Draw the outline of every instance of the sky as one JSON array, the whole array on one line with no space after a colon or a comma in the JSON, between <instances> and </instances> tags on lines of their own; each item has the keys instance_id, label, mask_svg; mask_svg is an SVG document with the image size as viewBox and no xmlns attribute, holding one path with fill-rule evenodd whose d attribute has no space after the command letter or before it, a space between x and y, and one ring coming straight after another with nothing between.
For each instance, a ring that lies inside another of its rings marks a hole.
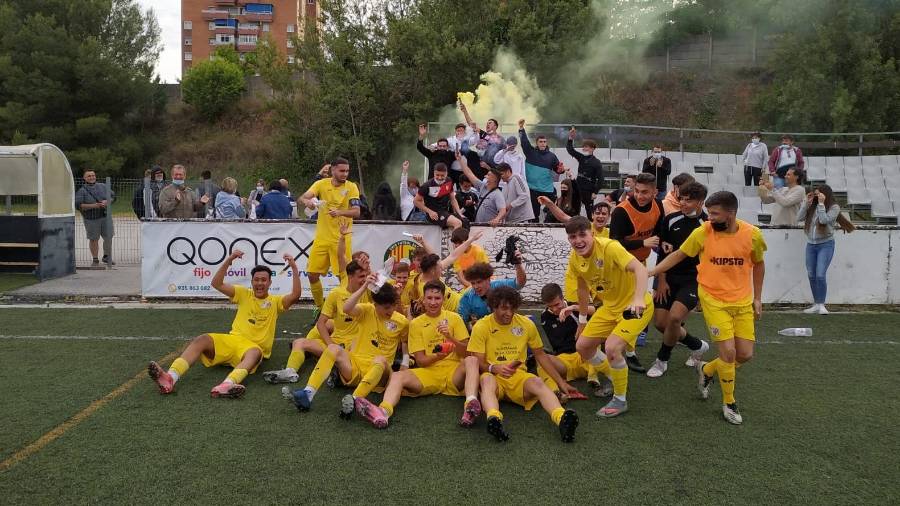
<instances>
[{"instance_id":1,"label":"sky","mask_svg":"<svg viewBox=\"0 0 900 506\"><path fill-rule=\"evenodd\" d=\"M180 49L181 38L180 21L180 0L136 0L144 9L152 8L156 14L161 30L161 42L163 47L157 67L157 71L163 82L176 83L181 78Z\"/></svg>"}]
</instances>

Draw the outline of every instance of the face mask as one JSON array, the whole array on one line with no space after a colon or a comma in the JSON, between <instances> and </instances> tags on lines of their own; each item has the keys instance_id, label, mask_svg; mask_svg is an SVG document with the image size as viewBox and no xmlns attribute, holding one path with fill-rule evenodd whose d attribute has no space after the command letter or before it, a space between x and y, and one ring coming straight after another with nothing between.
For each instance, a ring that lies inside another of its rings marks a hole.
<instances>
[{"instance_id":1,"label":"face mask","mask_svg":"<svg viewBox=\"0 0 900 506\"><path fill-rule=\"evenodd\" d=\"M185 181L182 179L173 179L172 182L174 185L179 186L183 186Z\"/></svg>"},{"instance_id":2,"label":"face mask","mask_svg":"<svg viewBox=\"0 0 900 506\"><path fill-rule=\"evenodd\" d=\"M256 189L259 193L260 192L264 191L264 187L262 186L257 186Z\"/></svg>"},{"instance_id":3,"label":"face mask","mask_svg":"<svg viewBox=\"0 0 900 506\"><path fill-rule=\"evenodd\" d=\"M790 147L790 145L786 144L782 144L781 147L781 149L789 149Z\"/></svg>"},{"instance_id":4,"label":"face mask","mask_svg":"<svg viewBox=\"0 0 900 506\"><path fill-rule=\"evenodd\" d=\"M728 223L726 222L711 222L711 225L714 230L719 232L723 232L727 230L728 228Z\"/></svg>"},{"instance_id":5,"label":"face mask","mask_svg":"<svg viewBox=\"0 0 900 506\"><path fill-rule=\"evenodd\" d=\"M698 209L691 213L684 213L684 215L688 218L698 218L696 217L700 216L700 210Z\"/></svg>"},{"instance_id":6,"label":"face mask","mask_svg":"<svg viewBox=\"0 0 900 506\"><path fill-rule=\"evenodd\" d=\"M662 157L662 153L653 153L653 157L657 159L660 159Z\"/></svg>"},{"instance_id":7,"label":"face mask","mask_svg":"<svg viewBox=\"0 0 900 506\"><path fill-rule=\"evenodd\" d=\"M751 141L753 145L758 145L761 139L755 138Z\"/></svg>"}]
</instances>

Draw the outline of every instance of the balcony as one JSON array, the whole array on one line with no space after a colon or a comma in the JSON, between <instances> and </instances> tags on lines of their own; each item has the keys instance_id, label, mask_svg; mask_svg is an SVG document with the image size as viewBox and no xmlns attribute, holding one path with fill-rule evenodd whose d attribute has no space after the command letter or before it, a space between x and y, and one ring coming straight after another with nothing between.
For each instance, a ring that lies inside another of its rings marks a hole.
<instances>
[{"instance_id":1,"label":"balcony","mask_svg":"<svg viewBox=\"0 0 900 506\"><path fill-rule=\"evenodd\" d=\"M234 35L236 30L235 26L220 25L216 25L213 31L214 34L225 34Z\"/></svg>"},{"instance_id":2,"label":"balcony","mask_svg":"<svg viewBox=\"0 0 900 506\"><path fill-rule=\"evenodd\" d=\"M238 25L238 35L258 35L260 31L260 28L258 24L242 24L244 23Z\"/></svg>"},{"instance_id":3,"label":"balcony","mask_svg":"<svg viewBox=\"0 0 900 506\"><path fill-rule=\"evenodd\" d=\"M272 22L274 17L273 12L270 11L266 12L245 12L241 16L241 21L254 22Z\"/></svg>"},{"instance_id":4,"label":"balcony","mask_svg":"<svg viewBox=\"0 0 900 506\"><path fill-rule=\"evenodd\" d=\"M219 19L227 18L229 14L227 10L212 8L208 8L201 11L203 20L208 21L213 21Z\"/></svg>"},{"instance_id":5,"label":"balcony","mask_svg":"<svg viewBox=\"0 0 900 506\"><path fill-rule=\"evenodd\" d=\"M255 42L249 43L251 42L237 42L237 51L246 53L247 52L251 52L255 51L257 47L257 43Z\"/></svg>"},{"instance_id":6,"label":"balcony","mask_svg":"<svg viewBox=\"0 0 900 506\"><path fill-rule=\"evenodd\" d=\"M215 0L213 3L216 5L225 5L232 6L236 5L236 0Z\"/></svg>"}]
</instances>

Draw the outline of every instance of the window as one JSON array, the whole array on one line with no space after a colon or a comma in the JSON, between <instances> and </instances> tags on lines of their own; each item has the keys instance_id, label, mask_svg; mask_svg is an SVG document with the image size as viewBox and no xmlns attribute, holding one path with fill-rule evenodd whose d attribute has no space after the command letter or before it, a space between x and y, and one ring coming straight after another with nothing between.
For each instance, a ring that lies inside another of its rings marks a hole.
<instances>
[{"instance_id":1,"label":"window","mask_svg":"<svg viewBox=\"0 0 900 506\"><path fill-rule=\"evenodd\" d=\"M287 42L287 48L293 48L294 46L293 41L290 39L288 39Z\"/></svg>"},{"instance_id":2,"label":"window","mask_svg":"<svg viewBox=\"0 0 900 506\"><path fill-rule=\"evenodd\" d=\"M262 27L262 31L265 32L269 32L270 30L270 24L268 23L263 23Z\"/></svg>"},{"instance_id":3,"label":"window","mask_svg":"<svg viewBox=\"0 0 900 506\"><path fill-rule=\"evenodd\" d=\"M215 45L216 43L216 39L214 38L209 38L209 44L211 45Z\"/></svg>"},{"instance_id":4,"label":"window","mask_svg":"<svg viewBox=\"0 0 900 506\"><path fill-rule=\"evenodd\" d=\"M216 30L215 29L216 27L216 23L214 22L209 22L209 23L208 27L210 31Z\"/></svg>"},{"instance_id":5,"label":"window","mask_svg":"<svg viewBox=\"0 0 900 506\"><path fill-rule=\"evenodd\" d=\"M228 34L217 34L216 37L216 43L221 44L229 44L234 42L234 39L232 35Z\"/></svg>"},{"instance_id":6,"label":"window","mask_svg":"<svg viewBox=\"0 0 900 506\"><path fill-rule=\"evenodd\" d=\"M307 0L307 4L310 5L315 5L315 0Z\"/></svg>"},{"instance_id":7,"label":"window","mask_svg":"<svg viewBox=\"0 0 900 506\"><path fill-rule=\"evenodd\" d=\"M185 53L184 54L184 60L187 61L192 61L192 53L188 52L187 52Z\"/></svg>"},{"instance_id":8,"label":"window","mask_svg":"<svg viewBox=\"0 0 900 506\"><path fill-rule=\"evenodd\" d=\"M290 55L288 57L287 55L287 60L288 64L294 64L295 62L295 57Z\"/></svg>"},{"instance_id":9,"label":"window","mask_svg":"<svg viewBox=\"0 0 900 506\"><path fill-rule=\"evenodd\" d=\"M239 44L256 44L258 40L258 36L256 35L240 35L238 41Z\"/></svg>"},{"instance_id":10,"label":"window","mask_svg":"<svg viewBox=\"0 0 900 506\"><path fill-rule=\"evenodd\" d=\"M188 30L192 30L192 21L184 21L183 24L183 29Z\"/></svg>"},{"instance_id":11,"label":"window","mask_svg":"<svg viewBox=\"0 0 900 506\"><path fill-rule=\"evenodd\" d=\"M184 41L184 45L187 46L191 46L192 44L192 39L190 38L185 38Z\"/></svg>"},{"instance_id":12,"label":"window","mask_svg":"<svg viewBox=\"0 0 900 506\"><path fill-rule=\"evenodd\" d=\"M239 29L257 29L258 27L259 26L255 23L240 23L238 26Z\"/></svg>"},{"instance_id":13,"label":"window","mask_svg":"<svg viewBox=\"0 0 900 506\"><path fill-rule=\"evenodd\" d=\"M288 24L287 27L287 32L289 33L293 33L295 28L293 24Z\"/></svg>"}]
</instances>

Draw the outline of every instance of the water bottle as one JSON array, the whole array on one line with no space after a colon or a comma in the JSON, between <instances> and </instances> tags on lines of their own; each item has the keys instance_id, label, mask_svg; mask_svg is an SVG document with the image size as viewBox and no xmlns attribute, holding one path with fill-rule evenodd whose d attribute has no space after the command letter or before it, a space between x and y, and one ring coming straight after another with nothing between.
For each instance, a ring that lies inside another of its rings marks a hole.
<instances>
[{"instance_id":1,"label":"water bottle","mask_svg":"<svg viewBox=\"0 0 900 506\"><path fill-rule=\"evenodd\" d=\"M813 335L811 328L787 328L778 331L778 334L783 336L798 337L798 336L809 337Z\"/></svg>"}]
</instances>

